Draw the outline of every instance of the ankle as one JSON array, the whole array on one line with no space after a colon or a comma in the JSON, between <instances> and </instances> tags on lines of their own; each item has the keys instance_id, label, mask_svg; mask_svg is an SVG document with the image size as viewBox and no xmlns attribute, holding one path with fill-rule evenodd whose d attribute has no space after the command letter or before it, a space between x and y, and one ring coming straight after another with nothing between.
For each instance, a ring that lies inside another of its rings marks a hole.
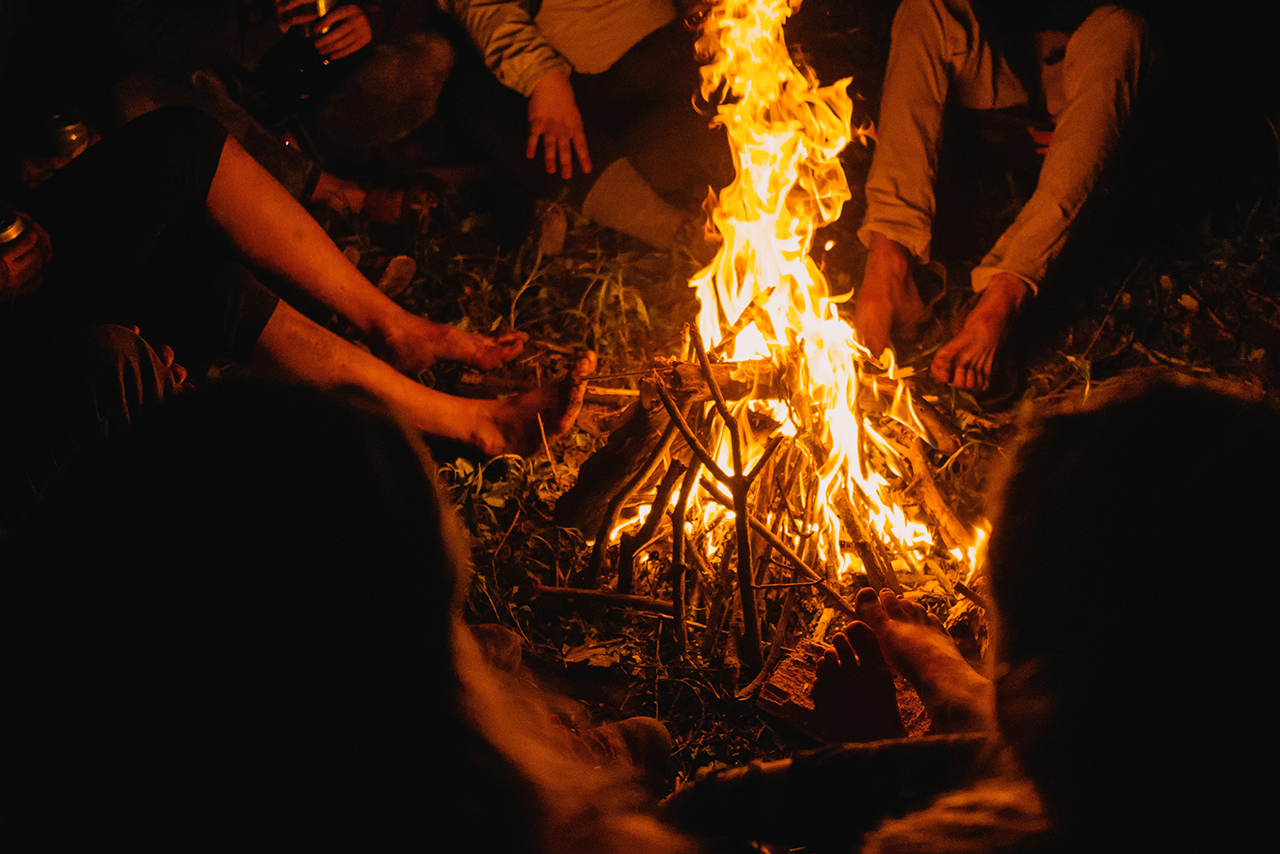
<instances>
[{"instance_id":1,"label":"ankle","mask_svg":"<svg viewBox=\"0 0 1280 854\"><path fill-rule=\"evenodd\" d=\"M983 293L984 301L990 303L992 309L1008 315L1018 312L1031 293L1031 287L1025 281L1018 277L1008 273L1001 272L993 276L989 281L987 287Z\"/></svg>"}]
</instances>

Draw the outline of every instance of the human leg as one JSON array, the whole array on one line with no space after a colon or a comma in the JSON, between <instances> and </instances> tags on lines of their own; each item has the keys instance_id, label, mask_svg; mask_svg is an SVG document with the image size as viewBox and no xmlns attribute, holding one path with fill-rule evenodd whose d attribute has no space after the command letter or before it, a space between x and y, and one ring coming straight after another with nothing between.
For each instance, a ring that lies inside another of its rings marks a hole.
<instances>
[{"instance_id":1,"label":"human leg","mask_svg":"<svg viewBox=\"0 0 1280 854\"><path fill-rule=\"evenodd\" d=\"M379 291L350 263L313 218L233 139L226 141L207 198L208 214L252 264L277 276L344 317L369 340L372 350L398 369L413 377L439 360L454 360L490 369L509 360L522 351L525 335L511 331L496 339L472 334L407 313Z\"/></svg>"},{"instance_id":2,"label":"human leg","mask_svg":"<svg viewBox=\"0 0 1280 854\"><path fill-rule=\"evenodd\" d=\"M585 394L585 377L595 370L595 356L590 353L579 361L561 381L510 398L489 400L454 397L428 388L402 374L383 361L335 335L281 302L264 328L251 356L251 366L279 371L291 379L322 387L356 386L405 412L412 422L425 433L474 445L488 454L532 453L539 447L544 433L549 441L563 434L572 426Z\"/></svg>"}]
</instances>

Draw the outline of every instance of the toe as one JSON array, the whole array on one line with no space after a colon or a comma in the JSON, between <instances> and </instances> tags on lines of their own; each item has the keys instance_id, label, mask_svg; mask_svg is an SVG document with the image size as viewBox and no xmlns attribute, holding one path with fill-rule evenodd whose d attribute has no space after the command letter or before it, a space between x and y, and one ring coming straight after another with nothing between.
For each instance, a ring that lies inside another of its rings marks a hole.
<instances>
[{"instance_id":1,"label":"toe","mask_svg":"<svg viewBox=\"0 0 1280 854\"><path fill-rule=\"evenodd\" d=\"M847 637L847 642L857 654L860 665L866 670L888 670L888 666L875 633L869 626L861 622L854 622L845 628L844 633Z\"/></svg>"},{"instance_id":2,"label":"toe","mask_svg":"<svg viewBox=\"0 0 1280 854\"><path fill-rule=\"evenodd\" d=\"M931 373L938 382L945 383L952 383L956 373L954 362L955 347L953 342L946 345L938 351L931 364Z\"/></svg>"},{"instance_id":3,"label":"toe","mask_svg":"<svg viewBox=\"0 0 1280 854\"><path fill-rule=\"evenodd\" d=\"M902 620L907 618L907 612L904 607L904 602L893 591L886 588L880 591L879 600L885 614L892 619Z\"/></svg>"},{"instance_id":4,"label":"toe","mask_svg":"<svg viewBox=\"0 0 1280 854\"><path fill-rule=\"evenodd\" d=\"M874 589L867 587L858 591L855 600L855 609L860 620L876 631L883 626L887 618L877 593Z\"/></svg>"},{"instance_id":5,"label":"toe","mask_svg":"<svg viewBox=\"0 0 1280 854\"><path fill-rule=\"evenodd\" d=\"M845 632L838 632L833 639L833 644L838 655L841 666L845 668L855 668L859 665L860 660L854 646L850 643L850 639L846 636Z\"/></svg>"},{"instance_id":6,"label":"toe","mask_svg":"<svg viewBox=\"0 0 1280 854\"><path fill-rule=\"evenodd\" d=\"M819 684L825 685L832 680L839 677L841 666L837 650L833 649L827 649L815 665L815 688Z\"/></svg>"}]
</instances>

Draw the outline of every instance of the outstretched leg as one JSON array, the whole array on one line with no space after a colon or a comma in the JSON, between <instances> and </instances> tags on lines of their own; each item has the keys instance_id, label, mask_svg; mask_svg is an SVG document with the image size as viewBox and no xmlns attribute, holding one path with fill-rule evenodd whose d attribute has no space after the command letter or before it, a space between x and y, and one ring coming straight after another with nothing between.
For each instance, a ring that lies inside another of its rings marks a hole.
<instances>
[{"instance_id":1,"label":"outstretched leg","mask_svg":"<svg viewBox=\"0 0 1280 854\"><path fill-rule=\"evenodd\" d=\"M251 363L321 387L357 386L401 409L418 428L430 435L469 443L489 455L534 453L540 445L543 431L550 442L570 429L580 408L585 391L585 377L595 370L595 353L588 353L560 382L497 401L455 397L428 388L390 367L387 363L311 321L282 301L267 323L253 351Z\"/></svg>"},{"instance_id":2,"label":"outstretched leg","mask_svg":"<svg viewBox=\"0 0 1280 854\"><path fill-rule=\"evenodd\" d=\"M484 369L496 367L520 354L527 336L512 331L497 339L465 332L409 314L379 291L349 262L316 221L233 139L227 138L206 202L208 213L252 264L275 274L342 316L364 335L371 348L394 367L412 377L441 360L459 361Z\"/></svg>"},{"instance_id":3,"label":"outstretched leg","mask_svg":"<svg viewBox=\"0 0 1280 854\"><path fill-rule=\"evenodd\" d=\"M879 592L864 587L856 596L855 607L861 620L872 629L889 664L915 688L931 718L935 731L946 732L995 730L993 693L990 681L979 674L967 663L939 620L919 605L901 599L888 589Z\"/></svg>"},{"instance_id":4,"label":"outstretched leg","mask_svg":"<svg viewBox=\"0 0 1280 854\"><path fill-rule=\"evenodd\" d=\"M899 713L894 679L874 632L864 622L854 622L833 637L833 645L817 663L812 696L816 721L826 737L833 741L861 742L906 737L906 732Z\"/></svg>"}]
</instances>

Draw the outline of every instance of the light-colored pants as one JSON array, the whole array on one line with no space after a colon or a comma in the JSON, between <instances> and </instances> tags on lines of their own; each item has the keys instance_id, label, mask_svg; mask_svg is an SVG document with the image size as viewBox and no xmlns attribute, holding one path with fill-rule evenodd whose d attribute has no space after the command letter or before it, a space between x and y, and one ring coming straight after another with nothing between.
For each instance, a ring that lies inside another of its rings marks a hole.
<instances>
[{"instance_id":1,"label":"light-colored pants","mask_svg":"<svg viewBox=\"0 0 1280 854\"><path fill-rule=\"evenodd\" d=\"M858 236L869 245L871 232L879 232L905 246L922 263L929 263L935 205L934 190L946 103L977 110L1016 110L1043 102L1055 127L1033 196L972 274L973 287L980 292L997 272L1012 273L1036 289L1065 241L1070 226L1098 180L1128 118L1146 52L1146 22L1134 12L1114 6L1100 6L1073 33L1045 32L1032 35L1041 92L1030 91L981 31L967 0L903 0L895 17L880 111L877 146L866 186L867 212Z\"/></svg>"}]
</instances>

